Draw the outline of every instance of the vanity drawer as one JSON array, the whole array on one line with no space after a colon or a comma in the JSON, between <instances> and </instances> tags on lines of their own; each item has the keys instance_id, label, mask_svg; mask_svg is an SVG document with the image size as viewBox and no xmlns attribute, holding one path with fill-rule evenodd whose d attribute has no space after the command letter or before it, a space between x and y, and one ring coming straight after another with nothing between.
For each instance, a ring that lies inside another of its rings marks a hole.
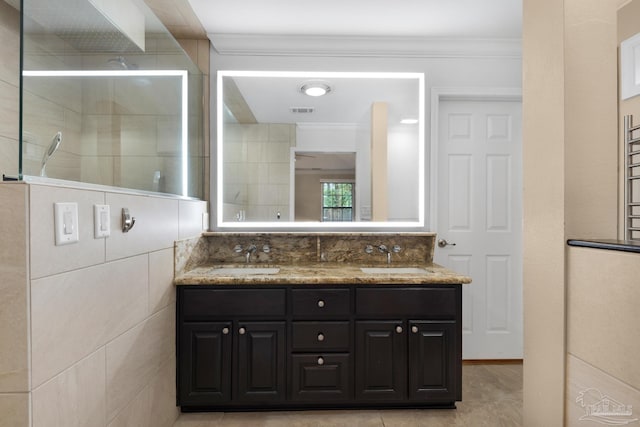
<instances>
[{"instance_id":1,"label":"vanity drawer","mask_svg":"<svg viewBox=\"0 0 640 427\"><path fill-rule=\"evenodd\" d=\"M349 351L350 345L350 322L292 322L292 347L293 351Z\"/></svg>"},{"instance_id":2,"label":"vanity drawer","mask_svg":"<svg viewBox=\"0 0 640 427\"><path fill-rule=\"evenodd\" d=\"M292 289L292 313L294 317L313 317L350 315L350 289Z\"/></svg>"},{"instance_id":3,"label":"vanity drawer","mask_svg":"<svg viewBox=\"0 0 640 427\"><path fill-rule=\"evenodd\" d=\"M458 309L460 287L452 287L429 288L409 287L368 288L356 288L356 312L358 316L378 317L383 316L410 316L418 318L454 319Z\"/></svg>"},{"instance_id":4,"label":"vanity drawer","mask_svg":"<svg viewBox=\"0 0 640 427\"><path fill-rule=\"evenodd\" d=\"M215 289L207 288L199 289L182 289L181 307L184 320L188 321L223 317L228 318L243 316L284 316L286 312L286 289Z\"/></svg>"}]
</instances>

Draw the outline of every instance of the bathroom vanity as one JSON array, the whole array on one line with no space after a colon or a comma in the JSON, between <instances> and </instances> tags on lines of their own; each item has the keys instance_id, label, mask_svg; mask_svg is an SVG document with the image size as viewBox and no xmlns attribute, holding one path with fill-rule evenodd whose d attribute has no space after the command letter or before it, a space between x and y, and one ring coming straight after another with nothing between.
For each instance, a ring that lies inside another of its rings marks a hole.
<instances>
[{"instance_id":1,"label":"bathroom vanity","mask_svg":"<svg viewBox=\"0 0 640 427\"><path fill-rule=\"evenodd\" d=\"M339 406L348 405L403 406L453 406L456 400L461 400L461 322L461 290L459 285L392 285L361 286L293 285L276 285L243 288L214 285L179 286L178 291L178 403L184 410L208 408L251 408L281 406Z\"/></svg>"},{"instance_id":2,"label":"bathroom vanity","mask_svg":"<svg viewBox=\"0 0 640 427\"><path fill-rule=\"evenodd\" d=\"M455 407L455 402L461 400L461 328L462 284L470 282L469 278L430 263L377 264L375 269L362 269L361 263L327 262L242 264L211 262L209 248L196 265L182 270L176 276L177 296L177 401L183 411L327 408L356 407Z\"/></svg>"}]
</instances>

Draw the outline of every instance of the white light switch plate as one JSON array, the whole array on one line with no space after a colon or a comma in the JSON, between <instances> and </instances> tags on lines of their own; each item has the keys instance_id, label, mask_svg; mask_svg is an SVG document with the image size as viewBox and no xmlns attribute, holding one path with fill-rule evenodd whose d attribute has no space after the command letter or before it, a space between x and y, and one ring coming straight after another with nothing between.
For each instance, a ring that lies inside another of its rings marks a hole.
<instances>
[{"instance_id":1,"label":"white light switch plate","mask_svg":"<svg viewBox=\"0 0 640 427\"><path fill-rule=\"evenodd\" d=\"M110 205L94 205L94 236L96 239L110 236Z\"/></svg>"},{"instance_id":2,"label":"white light switch plate","mask_svg":"<svg viewBox=\"0 0 640 427\"><path fill-rule=\"evenodd\" d=\"M78 224L78 207L77 203L72 202L70 203L55 203L54 205L55 245L64 245L77 242L79 241Z\"/></svg>"}]
</instances>

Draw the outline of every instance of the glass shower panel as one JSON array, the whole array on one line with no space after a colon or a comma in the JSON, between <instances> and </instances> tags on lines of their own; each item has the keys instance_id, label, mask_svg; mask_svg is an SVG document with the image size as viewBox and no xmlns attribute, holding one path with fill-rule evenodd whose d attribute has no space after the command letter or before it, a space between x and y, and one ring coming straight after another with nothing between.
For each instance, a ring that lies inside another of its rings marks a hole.
<instances>
[{"instance_id":1,"label":"glass shower panel","mask_svg":"<svg viewBox=\"0 0 640 427\"><path fill-rule=\"evenodd\" d=\"M203 75L173 38L142 1L128 0L132 15L142 14L142 26L128 32L114 25L112 16L108 16L90 0L23 0L23 65L21 143L22 158L21 171L22 177L34 176L203 198L204 181L203 156Z\"/></svg>"}]
</instances>

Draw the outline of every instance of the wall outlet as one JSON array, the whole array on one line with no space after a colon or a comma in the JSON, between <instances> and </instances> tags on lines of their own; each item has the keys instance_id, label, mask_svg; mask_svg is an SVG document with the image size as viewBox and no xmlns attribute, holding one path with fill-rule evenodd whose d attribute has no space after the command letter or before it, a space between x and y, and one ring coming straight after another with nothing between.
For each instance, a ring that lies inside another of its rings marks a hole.
<instances>
[{"instance_id":1,"label":"wall outlet","mask_svg":"<svg viewBox=\"0 0 640 427\"><path fill-rule=\"evenodd\" d=\"M95 239L107 237L110 235L110 205L94 205L94 235Z\"/></svg>"},{"instance_id":2,"label":"wall outlet","mask_svg":"<svg viewBox=\"0 0 640 427\"><path fill-rule=\"evenodd\" d=\"M78 222L78 205L74 202L69 203L54 203L54 218L55 240L55 245L64 245L74 243L79 241Z\"/></svg>"}]
</instances>

